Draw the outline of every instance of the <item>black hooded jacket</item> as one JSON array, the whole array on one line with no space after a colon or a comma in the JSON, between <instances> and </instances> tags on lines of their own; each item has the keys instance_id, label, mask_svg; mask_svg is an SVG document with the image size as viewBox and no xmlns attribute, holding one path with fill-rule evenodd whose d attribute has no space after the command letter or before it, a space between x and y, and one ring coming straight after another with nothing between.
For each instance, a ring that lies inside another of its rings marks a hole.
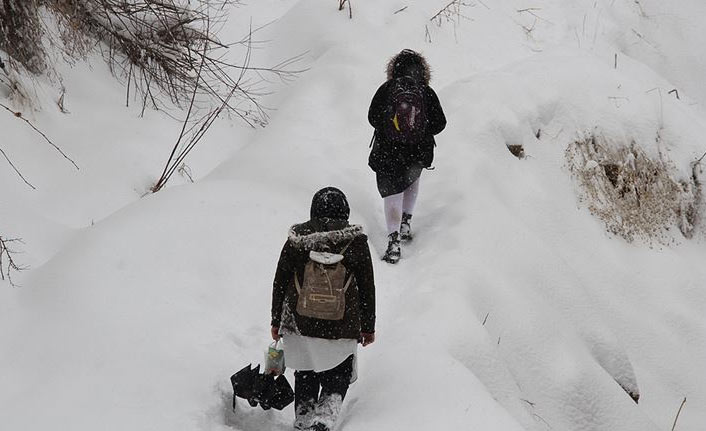
<instances>
[{"instance_id":1,"label":"black hooded jacket","mask_svg":"<svg viewBox=\"0 0 706 431\"><path fill-rule=\"evenodd\" d=\"M430 167L433 161L435 142L434 136L444 130L446 123L446 119L437 96L433 89L429 86L430 76L430 69L425 59L420 54L410 50L404 50L390 60L387 69L387 81L379 87L371 102L368 115L369 123L376 129L375 140L369 159L369 164L373 171L390 176L403 175L412 166ZM399 145L392 142L387 142L379 131L383 128L384 122L389 121L387 112L390 86L394 79L402 76L409 76L417 81L424 84L424 102L427 114L426 136L421 144L416 146L406 145Z\"/></svg>"},{"instance_id":2,"label":"black hooded jacket","mask_svg":"<svg viewBox=\"0 0 706 431\"><path fill-rule=\"evenodd\" d=\"M361 226L348 224L348 205L342 192L333 188L327 188L320 191L315 195L312 203L311 220L292 227L281 253L274 278L272 294L271 325L280 328L281 333L292 333L312 337L328 339L359 339L361 333L373 333L375 329L375 289L372 262L366 236ZM347 271L355 278L346 292L344 317L340 320L323 320L299 315L296 311L298 296L294 281L295 274L300 277L299 282L303 284L302 276L311 251L325 251L339 254L348 244L343 261Z\"/></svg>"}]
</instances>

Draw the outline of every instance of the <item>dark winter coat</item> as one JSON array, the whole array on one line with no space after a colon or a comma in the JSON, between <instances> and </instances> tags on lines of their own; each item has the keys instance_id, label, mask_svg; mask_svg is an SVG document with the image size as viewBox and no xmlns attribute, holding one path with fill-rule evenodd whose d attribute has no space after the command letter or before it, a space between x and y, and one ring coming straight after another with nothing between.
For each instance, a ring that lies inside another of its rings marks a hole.
<instances>
[{"instance_id":1,"label":"dark winter coat","mask_svg":"<svg viewBox=\"0 0 706 431\"><path fill-rule=\"evenodd\" d=\"M388 80L379 87L371 102L368 115L369 122L376 130L373 147L369 159L369 165L378 175L378 185L380 189L381 176L389 185L388 195L401 192L418 178L422 168L430 167L433 161L435 142L434 136L442 131L446 125L446 119L437 96L433 89L429 86L430 74L429 66L421 55L413 51L404 50L393 58L388 64L387 75ZM419 145L401 145L386 141L381 132L386 121L390 121L386 116L389 91L392 81L401 76L409 76L424 84L424 102L427 118L426 136Z\"/></svg>"},{"instance_id":2,"label":"dark winter coat","mask_svg":"<svg viewBox=\"0 0 706 431\"><path fill-rule=\"evenodd\" d=\"M306 336L328 339L359 339L361 332L373 333L375 329L375 289L372 263L366 236L361 226L348 224L347 220L323 219L314 218L305 223L293 226L290 230L288 239L282 250L275 275L272 294L271 325L277 327L284 333L289 332ZM310 251L326 251L338 254L350 241L350 245L344 253L343 263L349 273L355 277L346 293L346 305L343 319L338 321L317 319L299 315L296 311L298 296L294 281L295 273L300 277L298 282L303 283L302 276Z\"/></svg>"}]
</instances>

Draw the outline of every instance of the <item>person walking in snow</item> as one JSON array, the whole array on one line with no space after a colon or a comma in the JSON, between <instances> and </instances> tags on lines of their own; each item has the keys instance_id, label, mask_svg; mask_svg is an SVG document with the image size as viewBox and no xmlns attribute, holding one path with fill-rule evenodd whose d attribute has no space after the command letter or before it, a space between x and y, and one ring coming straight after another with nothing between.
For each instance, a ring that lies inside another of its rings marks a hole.
<instances>
[{"instance_id":1,"label":"person walking in snow","mask_svg":"<svg viewBox=\"0 0 706 431\"><path fill-rule=\"evenodd\" d=\"M382 259L390 263L397 263L401 256L400 242L412 240L411 220L419 189L419 181L422 170L431 167L433 161L435 142L434 136L446 127L446 119L437 96L429 85L430 69L423 55L409 49L404 49L390 60L387 66L387 81L379 87L371 102L368 115L369 122L375 129L372 148L369 158L369 165L376 174L378 191L384 200L384 209L388 233L388 247Z\"/></svg>"},{"instance_id":2,"label":"person walking in snow","mask_svg":"<svg viewBox=\"0 0 706 431\"><path fill-rule=\"evenodd\" d=\"M295 415L294 430L328 431L333 429L350 383L355 380L357 344L368 345L375 341L375 289L372 263L366 235L361 226L348 224L350 210L346 197L338 188L328 187L317 191L312 200L309 221L292 227L280 255L273 284L271 318L271 335L274 340L282 339L287 366L295 370Z\"/></svg>"}]
</instances>

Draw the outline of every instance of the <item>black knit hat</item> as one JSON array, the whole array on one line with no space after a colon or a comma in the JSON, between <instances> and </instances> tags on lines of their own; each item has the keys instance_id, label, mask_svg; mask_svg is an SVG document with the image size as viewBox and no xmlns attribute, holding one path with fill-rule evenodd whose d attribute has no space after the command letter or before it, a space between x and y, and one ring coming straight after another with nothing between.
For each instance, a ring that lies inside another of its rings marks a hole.
<instances>
[{"instance_id":1,"label":"black knit hat","mask_svg":"<svg viewBox=\"0 0 706 431\"><path fill-rule=\"evenodd\" d=\"M327 187L316 192L312 200L310 215L311 219L317 219L324 218L346 220L349 218L350 210L345 194L340 190L334 187Z\"/></svg>"}]
</instances>

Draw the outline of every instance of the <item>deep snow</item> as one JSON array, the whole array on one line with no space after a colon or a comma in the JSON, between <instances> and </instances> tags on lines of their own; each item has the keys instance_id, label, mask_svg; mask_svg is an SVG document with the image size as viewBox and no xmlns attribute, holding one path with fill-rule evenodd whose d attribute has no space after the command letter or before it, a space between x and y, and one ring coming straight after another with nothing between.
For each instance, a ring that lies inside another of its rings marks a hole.
<instances>
[{"instance_id":1,"label":"deep snow","mask_svg":"<svg viewBox=\"0 0 706 431\"><path fill-rule=\"evenodd\" d=\"M154 111L139 119L139 108L123 108L124 89L110 78L99 58L64 71L69 115L57 112L50 86L39 87L43 108L31 117L80 164L77 172L16 119L0 114L1 144L39 190L28 190L9 169L1 169L0 234L25 238L21 260L33 267L16 278L21 287L0 286L0 428L36 430L290 430L293 412L264 412L241 405L231 413L228 376L248 363L259 361L268 343L270 286L278 254L290 224L306 219L313 191L334 184L346 192L352 207L351 221L365 225L375 257L386 247L382 206L366 161L371 130L366 120L369 99L384 78L385 60L405 46L423 51L434 69L433 81L450 123L439 137L434 171L424 172L414 221L415 241L403 249L403 261L394 268L376 260L378 316L377 343L360 351L359 377L346 401L339 428L347 430L425 430L435 428L514 430L669 430L683 396L688 398L676 429L698 431L706 428L706 302L703 229L690 241L675 231L672 245L629 242L608 233L578 199L580 191L567 166L564 151L575 138L593 131L623 142L634 140L648 155L668 157L681 177L690 175L689 163L703 154L706 57L701 54L706 32L698 25L706 6L697 1L477 1L462 10L467 19L439 24L428 20L448 1L355 3L352 21L331 2L266 0L234 9L225 37L238 38L251 17L255 25L278 19L259 33L269 43L254 59L268 65L304 51L309 70L265 100L274 110L269 127L252 131L234 121L222 120L188 159L197 183L181 178L161 193L140 197L155 180L179 128L173 120ZM517 161L505 145L523 144L528 157ZM640 392L640 404L634 403L621 386ZM680 101L667 92L678 87Z\"/></svg>"}]
</instances>

